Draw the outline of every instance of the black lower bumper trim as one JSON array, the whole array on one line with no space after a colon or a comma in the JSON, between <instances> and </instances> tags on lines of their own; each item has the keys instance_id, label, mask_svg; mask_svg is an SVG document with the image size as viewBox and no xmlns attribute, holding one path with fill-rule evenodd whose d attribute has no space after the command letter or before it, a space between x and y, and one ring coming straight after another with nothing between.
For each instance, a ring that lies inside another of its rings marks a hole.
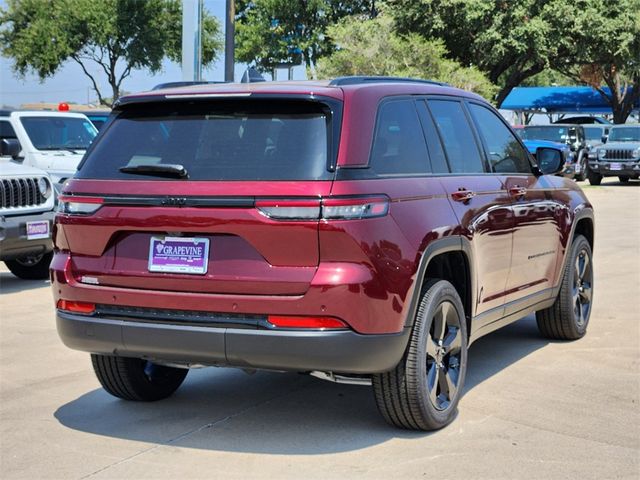
<instances>
[{"instance_id":1,"label":"black lower bumper trim","mask_svg":"<svg viewBox=\"0 0 640 480\"><path fill-rule=\"evenodd\" d=\"M17 216L0 216L0 260L11 260L31 255L37 255L47 253L53 249L53 245L51 237L40 239L28 239L26 229L27 222L38 221L48 221L50 229L53 224L54 212L50 211L48 212Z\"/></svg>"},{"instance_id":2,"label":"black lower bumper trim","mask_svg":"<svg viewBox=\"0 0 640 480\"><path fill-rule=\"evenodd\" d=\"M333 331L289 331L207 327L192 325L181 325L159 324L116 319L97 318L57 311L57 329L62 340L69 348L94 353L144 358L157 361L278 370L301 371L319 370L340 373L368 374L390 370L399 362L404 354L410 334L409 328L398 334L361 335L349 330Z\"/></svg>"}]
</instances>

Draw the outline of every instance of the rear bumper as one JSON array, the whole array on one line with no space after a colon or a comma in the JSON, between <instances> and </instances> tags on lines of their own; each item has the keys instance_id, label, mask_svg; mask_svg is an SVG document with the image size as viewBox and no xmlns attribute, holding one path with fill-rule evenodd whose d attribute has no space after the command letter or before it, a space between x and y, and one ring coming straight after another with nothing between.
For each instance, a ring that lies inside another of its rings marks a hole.
<instances>
[{"instance_id":1,"label":"rear bumper","mask_svg":"<svg viewBox=\"0 0 640 480\"><path fill-rule=\"evenodd\" d=\"M53 224L54 211L20 216L12 216L8 217L0 216L0 260L11 260L25 256L41 254L50 252L53 248L51 237L42 239L28 239L27 236L26 226L27 222L42 221L48 221L50 230Z\"/></svg>"},{"instance_id":2,"label":"rear bumper","mask_svg":"<svg viewBox=\"0 0 640 480\"><path fill-rule=\"evenodd\" d=\"M67 313L58 310L56 318L59 336L69 348L94 353L143 358L166 362L294 371L310 371L315 370L342 373L364 374L382 372L392 369L401 359L408 343L410 327L397 334L363 335L350 331L317 331L265 330L234 328L217 328L187 325L161 324L95 317Z\"/></svg>"}]
</instances>

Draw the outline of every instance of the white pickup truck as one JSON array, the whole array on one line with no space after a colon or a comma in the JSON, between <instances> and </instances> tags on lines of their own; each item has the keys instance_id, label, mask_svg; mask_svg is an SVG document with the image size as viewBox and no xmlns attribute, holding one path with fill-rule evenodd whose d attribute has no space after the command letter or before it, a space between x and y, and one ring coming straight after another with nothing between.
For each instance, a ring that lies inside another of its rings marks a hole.
<instances>
[{"instance_id":1,"label":"white pickup truck","mask_svg":"<svg viewBox=\"0 0 640 480\"><path fill-rule=\"evenodd\" d=\"M84 114L64 112L42 111L0 111L0 141L6 140L3 156L23 164L41 169L47 172L53 181L55 187L59 192L64 181L73 176L85 152L97 134L97 130L91 122Z\"/></svg>"}]
</instances>

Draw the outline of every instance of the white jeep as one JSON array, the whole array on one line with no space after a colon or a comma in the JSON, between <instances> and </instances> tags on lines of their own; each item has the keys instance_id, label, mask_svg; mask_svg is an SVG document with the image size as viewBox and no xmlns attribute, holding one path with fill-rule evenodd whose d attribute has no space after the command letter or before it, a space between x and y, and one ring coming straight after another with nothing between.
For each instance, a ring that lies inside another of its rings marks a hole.
<instances>
[{"instance_id":1,"label":"white jeep","mask_svg":"<svg viewBox=\"0 0 640 480\"><path fill-rule=\"evenodd\" d=\"M0 162L0 258L15 276L25 279L43 279L48 277L48 269L51 261L53 248L51 236L55 193L52 181L45 171L2 158ZM6 153L9 142L5 139L0 139L0 155Z\"/></svg>"},{"instance_id":2,"label":"white jeep","mask_svg":"<svg viewBox=\"0 0 640 480\"><path fill-rule=\"evenodd\" d=\"M65 112L41 111L0 111L0 139L5 145L2 155L12 159L23 164L41 169L47 172L53 181L55 188L59 191L64 181L73 176L85 152L97 134L97 130L91 122L84 114Z\"/></svg>"}]
</instances>

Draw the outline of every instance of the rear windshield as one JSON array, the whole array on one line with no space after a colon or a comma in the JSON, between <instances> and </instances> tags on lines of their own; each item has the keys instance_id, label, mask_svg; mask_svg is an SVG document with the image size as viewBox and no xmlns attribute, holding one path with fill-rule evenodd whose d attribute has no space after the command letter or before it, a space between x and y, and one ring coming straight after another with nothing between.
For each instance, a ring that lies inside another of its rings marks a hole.
<instances>
[{"instance_id":1,"label":"rear windshield","mask_svg":"<svg viewBox=\"0 0 640 480\"><path fill-rule=\"evenodd\" d=\"M97 131L88 119L73 117L50 116L52 117L35 116L33 117L21 117L20 120L31 142L36 149L41 150L54 150L87 149L97 134Z\"/></svg>"},{"instance_id":2,"label":"rear windshield","mask_svg":"<svg viewBox=\"0 0 640 480\"><path fill-rule=\"evenodd\" d=\"M234 101L146 104L130 107L119 114L89 154L77 174L77 178L147 180L167 180L167 178L120 172L120 168L147 165L178 164L185 168L190 180L317 180L332 179L332 174L328 169L330 147L329 112L322 104L313 102L261 101Z\"/></svg>"}]
</instances>

